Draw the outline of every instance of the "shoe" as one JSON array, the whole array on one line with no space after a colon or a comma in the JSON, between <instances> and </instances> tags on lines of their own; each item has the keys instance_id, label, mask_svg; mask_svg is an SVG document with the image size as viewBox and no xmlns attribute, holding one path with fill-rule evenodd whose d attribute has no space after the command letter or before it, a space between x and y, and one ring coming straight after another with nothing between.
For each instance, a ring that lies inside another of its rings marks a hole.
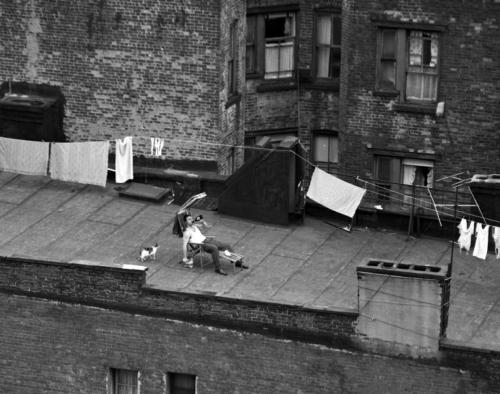
<instances>
[{"instance_id":1,"label":"shoe","mask_svg":"<svg viewBox=\"0 0 500 394\"><path fill-rule=\"evenodd\" d=\"M220 269L216 269L215 272L221 275L226 276L227 276L227 274L224 270Z\"/></svg>"},{"instance_id":2,"label":"shoe","mask_svg":"<svg viewBox=\"0 0 500 394\"><path fill-rule=\"evenodd\" d=\"M236 267L239 267L243 269L248 269L249 267L240 260L241 261L237 261L235 264Z\"/></svg>"}]
</instances>

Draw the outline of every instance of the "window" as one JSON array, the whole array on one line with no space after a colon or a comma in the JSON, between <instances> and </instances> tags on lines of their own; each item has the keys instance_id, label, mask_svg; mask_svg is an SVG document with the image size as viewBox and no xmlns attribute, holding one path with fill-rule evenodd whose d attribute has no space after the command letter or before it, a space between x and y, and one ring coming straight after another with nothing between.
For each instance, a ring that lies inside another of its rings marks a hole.
<instances>
[{"instance_id":1,"label":"window","mask_svg":"<svg viewBox=\"0 0 500 394\"><path fill-rule=\"evenodd\" d=\"M168 394L196 394L196 377L195 375L176 373L168 373L168 385L169 389Z\"/></svg>"},{"instance_id":2,"label":"window","mask_svg":"<svg viewBox=\"0 0 500 394\"><path fill-rule=\"evenodd\" d=\"M434 31L387 28L380 28L379 33L377 73L377 91L391 91L399 94L401 101L428 103L437 101L437 91L439 77L438 68L439 42L438 44L439 33Z\"/></svg>"},{"instance_id":3,"label":"window","mask_svg":"<svg viewBox=\"0 0 500 394\"><path fill-rule=\"evenodd\" d=\"M428 160L387 156L375 156L375 172L377 180L377 184L380 188L388 190L387 192L379 191L379 200L390 200L391 196L390 191L400 191L400 186L409 185L428 187L433 187L433 162ZM408 190L401 190L403 193L407 194Z\"/></svg>"},{"instance_id":4,"label":"window","mask_svg":"<svg viewBox=\"0 0 500 394\"><path fill-rule=\"evenodd\" d=\"M336 13L328 13L320 12L316 14L315 37L315 72L316 78L329 79L338 78L340 74L341 44L341 21L340 14Z\"/></svg>"},{"instance_id":5,"label":"window","mask_svg":"<svg viewBox=\"0 0 500 394\"><path fill-rule=\"evenodd\" d=\"M110 394L139 394L138 381L138 371L112 368L110 371L111 377Z\"/></svg>"},{"instance_id":6,"label":"window","mask_svg":"<svg viewBox=\"0 0 500 394\"><path fill-rule=\"evenodd\" d=\"M336 165L338 162L338 138L336 135L320 134L315 134L313 137L313 160L316 165L323 170L327 172L332 173L336 169Z\"/></svg>"},{"instance_id":7,"label":"window","mask_svg":"<svg viewBox=\"0 0 500 394\"><path fill-rule=\"evenodd\" d=\"M229 31L229 38L228 59L228 63L227 67L228 73L228 91L229 95L233 95L237 94L238 88L238 73L237 69L238 47L237 31L238 21L236 20L231 23Z\"/></svg>"},{"instance_id":8,"label":"window","mask_svg":"<svg viewBox=\"0 0 500 394\"><path fill-rule=\"evenodd\" d=\"M279 13L274 13L251 15L247 17L246 69L248 74L263 74L265 79L276 79L289 78L293 77L295 66L296 17L294 12L283 12Z\"/></svg>"}]
</instances>

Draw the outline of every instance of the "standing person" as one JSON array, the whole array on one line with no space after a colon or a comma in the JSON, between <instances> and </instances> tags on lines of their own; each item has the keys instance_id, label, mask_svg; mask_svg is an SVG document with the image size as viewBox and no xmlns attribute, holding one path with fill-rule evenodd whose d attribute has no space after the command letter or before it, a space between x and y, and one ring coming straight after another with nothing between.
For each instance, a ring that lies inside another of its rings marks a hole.
<instances>
[{"instance_id":1,"label":"standing person","mask_svg":"<svg viewBox=\"0 0 500 394\"><path fill-rule=\"evenodd\" d=\"M223 243L212 238L209 239L200 232L199 223L196 222L190 214L186 214L184 218L186 228L183 233L183 262L186 263L189 261L187 257L187 247L188 243L200 244L202 249L210 254L215 265L215 272L221 275L228 275L221 267L219 254L219 250L227 250L232 252L232 249L230 245ZM204 226L209 227L203 219L201 222Z\"/></svg>"}]
</instances>

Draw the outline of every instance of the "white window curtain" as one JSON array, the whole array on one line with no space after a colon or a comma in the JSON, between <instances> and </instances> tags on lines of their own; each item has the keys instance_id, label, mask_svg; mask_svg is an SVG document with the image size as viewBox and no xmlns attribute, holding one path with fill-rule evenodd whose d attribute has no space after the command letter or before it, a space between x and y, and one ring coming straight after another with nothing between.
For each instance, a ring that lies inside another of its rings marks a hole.
<instances>
[{"instance_id":1,"label":"white window curtain","mask_svg":"<svg viewBox=\"0 0 500 394\"><path fill-rule=\"evenodd\" d=\"M321 78L329 78L330 60L331 51L330 49L332 33L332 20L330 16L319 16L317 20L317 76Z\"/></svg>"},{"instance_id":2,"label":"white window curtain","mask_svg":"<svg viewBox=\"0 0 500 394\"><path fill-rule=\"evenodd\" d=\"M412 165L404 165L403 170L403 184L408 185L413 185L414 181L415 181L416 171L417 167Z\"/></svg>"},{"instance_id":3,"label":"white window curtain","mask_svg":"<svg viewBox=\"0 0 500 394\"><path fill-rule=\"evenodd\" d=\"M265 62L266 74L266 79L272 79L290 77L292 76L293 64L293 42L286 42L284 43L274 43L266 44Z\"/></svg>"}]
</instances>

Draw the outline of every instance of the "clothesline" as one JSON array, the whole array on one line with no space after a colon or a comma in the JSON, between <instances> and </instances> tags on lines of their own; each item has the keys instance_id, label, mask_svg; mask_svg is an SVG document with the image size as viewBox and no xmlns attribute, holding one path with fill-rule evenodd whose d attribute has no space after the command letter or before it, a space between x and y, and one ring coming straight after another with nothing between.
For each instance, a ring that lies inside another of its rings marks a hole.
<instances>
[{"instance_id":1,"label":"clothesline","mask_svg":"<svg viewBox=\"0 0 500 394\"><path fill-rule=\"evenodd\" d=\"M260 151L266 151L270 152L279 150L276 148L259 147L240 145L217 143L205 141L200 141L171 139L168 141L177 142L181 142L185 144L197 144L232 148L237 149L244 149ZM398 192L391 190L391 193L397 194L402 196L407 200L409 197L413 201L422 205L426 204L430 204L428 201ZM440 210L423 206L421 208L438 213L451 215L452 209L443 208ZM112 139L95 139L84 141L74 141L77 142L115 142L126 138L128 137L122 137L122 139L118 138ZM350 174L343 174L365 183L365 189L367 184L371 185L377 188L384 189L380 186L362 179L358 176ZM292 150L291 152L298 158L302 160L307 164L314 168L320 168L303 156ZM465 215L469 217L474 217L478 218L481 216L458 210L457 213L461 215ZM130 138L154 139L159 137L155 137L140 135L136 136L127 136ZM393 196L388 196L389 199L400 202L405 202L404 199L400 199ZM485 221L492 222L500 224L500 221L490 218L484 217ZM367 189L368 192L373 193L377 193L372 191ZM71 144L71 142L67 143L59 143L62 144Z\"/></svg>"},{"instance_id":2,"label":"clothesline","mask_svg":"<svg viewBox=\"0 0 500 394\"><path fill-rule=\"evenodd\" d=\"M492 222L500 224L500 221L490 218L465 212L466 211L457 210L457 214L459 214L470 217L488 219L483 222L486 224L491 224ZM431 203L425 200L408 195L397 191L391 190L390 192L407 198L412 200L416 203L425 204L431 205ZM358 180L376 188L386 191L388 190L383 187L378 185L357 177ZM448 215L449 216L454 216L454 209L443 208L442 210L438 210L439 213ZM399 198L391 196L388 196L388 198L399 202L405 202L405 198ZM429 211L435 212L435 209L423 206L420 207ZM367 191L373 193L377 194L379 193L367 189ZM436 204L437 207L441 204Z\"/></svg>"}]
</instances>

